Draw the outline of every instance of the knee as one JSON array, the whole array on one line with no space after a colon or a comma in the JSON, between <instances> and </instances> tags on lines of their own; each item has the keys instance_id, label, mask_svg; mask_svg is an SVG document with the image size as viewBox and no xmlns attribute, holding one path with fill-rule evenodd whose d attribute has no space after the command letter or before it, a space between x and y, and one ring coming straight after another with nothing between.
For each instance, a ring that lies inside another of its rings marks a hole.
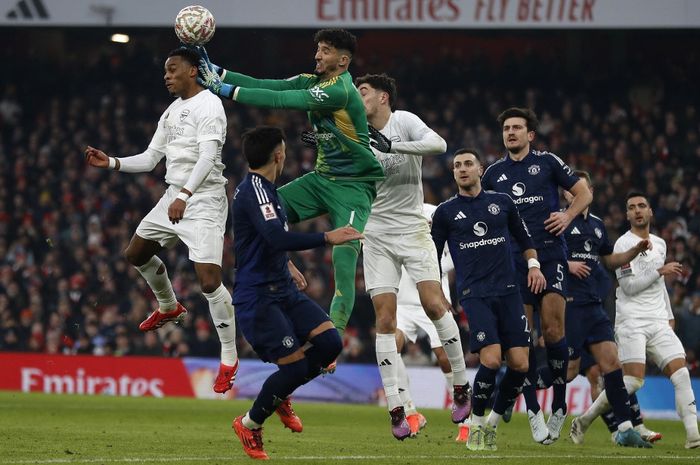
<instances>
[{"instance_id":1,"label":"knee","mask_svg":"<svg viewBox=\"0 0 700 465\"><path fill-rule=\"evenodd\" d=\"M561 340L564 336L563 325L559 324L556 322L552 322L543 328L543 336L546 343L555 343Z\"/></svg>"},{"instance_id":2,"label":"knee","mask_svg":"<svg viewBox=\"0 0 700 465\"><path fill-rule=\"evenodd\" d=\"M203 293L208 294L215 292L219 288L221 284L220 279L208 278L210 279L204 279L200 281L200 286Z\"/></svg>"},{"instance_id":3,"label":"knee","mask_svg":"<svg viewBox=\"0 0 700 465\"><path fill-rule=\"evenodd\" d=\"M319 352L324 360L322 360L324 366L329 364L335 360L340 354L342 352L343 346L342 340L337 330L335 328L329 329L315 336L310 342L319 349Z\"/></svg>"},{"instance_id":4,"label":"knee","mask_svg":"<svg viewBox=\"0 0 700 465\"><path fill-rule=\"evenodd\" d=\"M494 354L487 354L481 355L480 353L480 364L490 369L495 370L499 369L501 365L501 361L499 357Z\"/></svg>"},{"instance_id":5,"label":"knee","mask_svg":"<svg viewBox=\"0 0 700 465\"><path fill-rule=\"evenodd\" d=\"M520 358L512 360L507 363L507 367L515 371L523 373L527 373L529 369L529 365L528 358L527 357L523 358Z\"/></svg>"},{"instance_id":6,"label":"knee","mask_svg":"<svg viewBox=\"0 0 700 465\"><path fill-rule=\"evenodd\" d=\"M601 371L605 374L607 374L622 368L620 361L615 357L606 357L597 362L600 366Z\"/></svg>"},{"instance_id":7,"label":"knee","mask_svg":"<svg viewBox=\"0 0 700 465\"><path fill-rule=\"evenodd\" d=\"M396 332L396 318L394 313L390 311L379 310L376 314L376 324L377 332L385 334L392 333Z\"/></svg>"},{"instance_id":8,"label":"knee","mask_svg":"<svg viewBox=\"0 0 700 465\"><path fill-rule=\"evenodd\" d=\"M147 261L142 259L139 254L133 247L129 246L124 250L123 255L127 262L136 267L143 265Z\"/></svg>"}]
</instances>

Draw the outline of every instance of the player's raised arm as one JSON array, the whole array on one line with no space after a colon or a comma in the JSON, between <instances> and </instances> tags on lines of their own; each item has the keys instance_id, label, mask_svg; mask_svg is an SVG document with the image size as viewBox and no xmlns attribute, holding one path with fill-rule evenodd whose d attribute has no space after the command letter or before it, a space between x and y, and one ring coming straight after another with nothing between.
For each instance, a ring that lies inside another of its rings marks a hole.
<instances>
[{"instance_id":1,"label":"player's raised arm","mask_svg":"<svg viewBox=\"0 0 700 465\"><path fill-rule=\"evenodd\" d=\"M120 158L108 156L101 150L88 146L85 151L86 162L91 166L99 168L107 168L130 173L149 172L153 170L158 163L166 154L157 152L149 148L143 153L127 157Z\"/></svg>"}]
</instances>

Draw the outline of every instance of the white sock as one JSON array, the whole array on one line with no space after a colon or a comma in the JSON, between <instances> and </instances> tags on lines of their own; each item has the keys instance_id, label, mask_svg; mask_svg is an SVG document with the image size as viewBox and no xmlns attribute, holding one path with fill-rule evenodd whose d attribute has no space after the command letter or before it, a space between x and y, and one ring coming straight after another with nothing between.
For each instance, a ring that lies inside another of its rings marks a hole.
<instances>
[{"instance_id":1,"label":"white sock","mask_svg":"<svg viewBox=\"0 0 700 465\"><path fill-rule=\"evenodd\" d=\"M449 373L443 373L445 377L446 381L446 384L448 389L452 389L453 387L453 376L452 372L447 372Z\"/></svg>"},{"instance_id":2,"label":"white sock","mask_svg":"<svg viewBox=\"0 0 700 465\"><path fill-rule=\"evenodd\" d=\"M248 411L242 420L243 427L244 426L249 429L258 429L262 427L262 425L255 422L251 419Z\"/></svg>"},{"instance_id":3,"label":"white sock","mask_svg":"<svg viewBox=\"0 0 700 465\"><path fill-rule=\"evenodd\" d=\"M432 320L435 326L442 345L446 352L452 369L454 385L463 385L467 383L467 378L466 369L460 336L459 329L455 320L450 311L446 311L444 315L437 320Z\"/></svg>"},{"instance_id":4,"label":"white sock","mask_svg":"<svg viewBox=\"0 0 700 465\"><path fill-rule=\"evenodd\" d=\"M408 377L406 368L401 355L397 353L396 363L397 367L398 382L399 394L407 416L413 414L418 413L413 402L410 390L410 382Z\"/></svg>"},{"instance_id":5,"label":"white sock","mask_svg":"<svg viewBox=\"0 0 700 465\"><path fill-rule=\"evenodd\" d=\"M226 365L230 366L234 366L238 358L236 344L236 330L234 312L234 308L231 302L231 297L228 291L222 283L213 293L203 293L209 304L209 308L212 319L217 331L221 346L221 362Z\"/></svg>"},{"instance_id":6,"label":"white sock","mask_svg":"<svg viewBox=\"0 0 700 465\"><path fill-rule=\"evenodd\" d=\"M604 389L592 404L583 414L579 416L579 420L586 428L599 416L611 409L605 390Z\"/></svg>"},{"instance_id":7,"label":"white sock","mask_svg":"<svg viewBox=\"0 0 700 465\"><path fill-rule=\"evenodd\" d=\"M503 416L497 413L492 410L487 418L487 424L495 428L497 427L502 417Z\"/></svg>"},{"instance_id":8,"label":"white sock","mask_svg":"<svg viewBox=\"0 0 700 465\"><path fill-rule=\"evenodd\" d=\"M583 423L586 428L598 417L610 409L610 405L605 390L603 390L586 412L585 412L579 417L579 421ZM626 374L623 378L626 389L630 395L634 393L641 388L644 383L644 379L635 377Z\"/></svg>"},{"instance_id":9,"label":"white sock","mask_svg":"<svg viewBox=\"0 0 700 465\"><path fill-rule=\"evenodd\" d=\"M618 425L618 431L623 432L633 428L632 422L629 420L624 422L623 422Z\"/></svg>"},{"instance_id":10,"label":"white sock","mask_svg":"<svg viewBox=\"0 0 700 465\"><path fill-rule=\"evenodd\" d=\"M398 358L396 342L394 333L386 334L377 333L375 342L376 350L376 357L387 401L388 409L392 410L397 407L402 406L401 398L399 394L398 377L397 363L396 359Z\"/></svg>"},{"instance_id":11,"label":"white sock","mask_svg":"<svg viewBox=\"0 0 700 465\"><path fill-rule=\"evenodd\" d=\"M697 409L694 394L691 386L691 382L688 368L684 367L671 374L670 378L674 386L676 408L677 412L683 423L686 430L687 438L693 440L700 437L697 420Z\"/></svg>"},{"instance_id":12,"label":"white sock","mask_svg":"<svg viewBox=\"0 0 700 465\"><path fill-rule=\"evenodd\" d=\"M471 425L475 427L479 426L483 426L485 425L485 421L484 416L479 416L472 413L471 416Z\"/></svg>"},{"instance_id":13,"label":"white sock","mask_svg":"<svg viewBox=\"0 0 700 465\"><path fill-rule=\"evenodd\" d=\"M142 265L135 267L146 281L154 294L159 304L159 310L163 313L176 309L177 305L177 301L170 281L164 265L160 258L154 255L149 261ZM157 271L163 265L164 271L160 275Z\"/></svg>"}]
</instances>

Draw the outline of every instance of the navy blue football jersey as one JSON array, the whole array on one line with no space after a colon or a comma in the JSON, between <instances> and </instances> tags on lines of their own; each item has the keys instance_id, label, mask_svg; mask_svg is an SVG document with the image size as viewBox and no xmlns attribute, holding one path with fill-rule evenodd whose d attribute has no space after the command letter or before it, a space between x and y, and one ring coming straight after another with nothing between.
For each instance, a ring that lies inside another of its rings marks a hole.
<instances>
[{"instance_id":1,"label":"navy blue football jersey","mask_svg":"<svg viewBox=\"0 0 700 465\"><path fill-rule=\"evenodd\" d=\"M288 259L287 250L301 250L320 246L325 243L324 233L310 234L288 232L287 217L278 197L276 186L265 178L255 173L249 173L235 191L232 209L236 273L233 295L233 303L249 299L261 292L280 291L285 289L296 290L287 266Z\"/></svg>"},{"instance_id":2,"label":"navy blue football jersey","mask_svg":"<svg viewBox=\"0 0 700 465\"><path fill-rule=\"evenodd\" d=\"M564 259L564 239L546 231L544 223L551 213L559 211L559 187L568 190L579 180L562 160L552 153L532 150L521 160L516 162L507 155L490 165L483 174L481 182L483 189L505 193L511 196L528 228L537 249L540 262L555 259ZM514 251L519 251L518 245L513 246Z\"/></svg>"},{"instance_id":3,"label":"navy blue football jersey","mask_svg":"<svg viewBox=\"0 0 700 465\"><path fill-rule=\"evenodd\" d=\"M518 291L516 274L513 260L511 243L514 238L523 250L535 247L533 242L513 200L505 194L483 191L474 197L457 195L439 205L433 216L431 233L440 258L447 242L455 266L457 291L459 299L470 297L484 297L505 295Z\"/></svg>"},{"instance_id":4,"label":"navy blue football jersey","mask_svg":"<svg viewBox=\"0 0 700 465\"><path fill-rule=\"evenodd\" d=\"M568 280L568 301L575 304L598 303L606 297L601 295L601 278L600 273L605 273L600 268L600 257L613 254L613 246L609 241L606 229L602 220L596 216L589 213L586 217L582 214L573 219L564 234L568 250L568 261L584 261L591 269L591 275L585 279L581 279L569 273Z\"/></svg>"}]
</instances>

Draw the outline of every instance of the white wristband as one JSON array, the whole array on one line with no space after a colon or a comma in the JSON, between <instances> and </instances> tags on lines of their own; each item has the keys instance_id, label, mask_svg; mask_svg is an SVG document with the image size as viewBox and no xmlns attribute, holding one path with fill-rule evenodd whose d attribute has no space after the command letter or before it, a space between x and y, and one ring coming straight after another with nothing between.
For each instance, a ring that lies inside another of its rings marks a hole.
<instances>
[{"instance_id":1,"label":"white wristband","mask_svg":"<svg viewBox=\"0 0 700 465\"><path fill-rule=\"evenodd\" d=\"M108 160L108 169L115 169L116 165L116 159L113 157L109 157Z\"/></svg>"},{"instance_id":2,"label":"white wristband","mask_svg":"<svg viewBox=\"0 0 700 465\"><path fill-rule=\"evenodd\" d=\"M535 258L531 258L527 260L528 268L528 269L535 268L541 269L540 268L540 262Z\"/></svg>"},{"instance_id":3,"label":"white wristband","mask_svg":"<svg viewBox=\"0 0 700 465\"><path fill-rule=\"evenodd\" d=\"M191 196L184 192L180 192L179 194L178 192L177 198L182 200L186 202L190 197Z\"/></svg>"}]
</instances>

